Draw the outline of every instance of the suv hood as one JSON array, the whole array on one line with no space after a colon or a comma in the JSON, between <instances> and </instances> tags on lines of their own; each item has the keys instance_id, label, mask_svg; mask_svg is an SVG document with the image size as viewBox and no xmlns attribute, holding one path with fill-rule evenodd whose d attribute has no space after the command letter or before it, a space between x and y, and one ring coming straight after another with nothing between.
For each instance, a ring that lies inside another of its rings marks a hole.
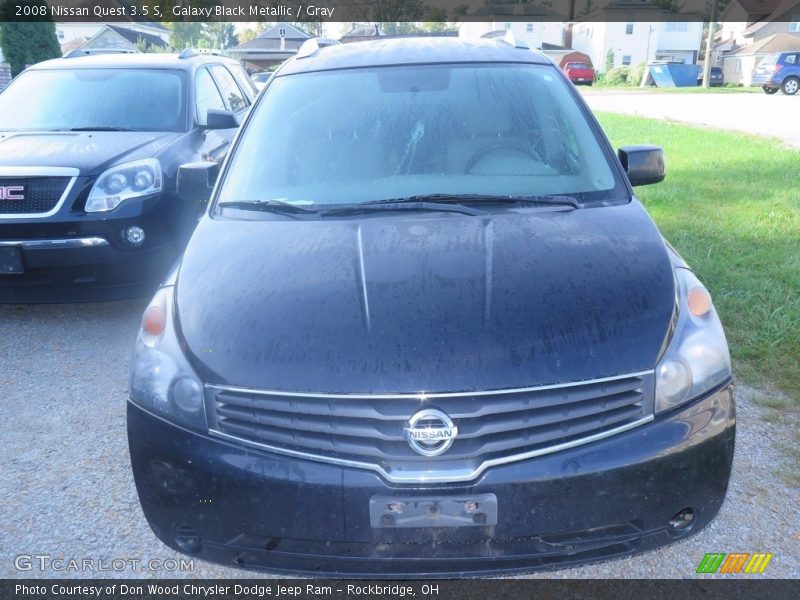
<instances>
[{"instance_id":1,"label":"suv hood","mask_svg":"<svg viewBox=\"0 0 800 600\"><path fill-rule=\"evenodd\" d=\"M0 166L63 167L71 167L78 168L82 176L99 174L103 170L128 158L132 160L154 156L182 134L167 132L0 132Z\"/></svg>"},{"instance_id":2,"label":"suv hood","mask_svg":"<svg viewBox=\"0 0 800 600\"><path fill-rule=\"evenodd\" d=\"M505 389L607 377L653 369L666 336L675 306L674 276L665 243L643 207L636 201L623 206L583 209L567 212L524 211L481 217L455 215L307 221L239 221L205 218L192 237L178 274L176 300L180 330L191 361L205 382L272 390L343 393L403 393Z\"/></svg>"}]
</instances>

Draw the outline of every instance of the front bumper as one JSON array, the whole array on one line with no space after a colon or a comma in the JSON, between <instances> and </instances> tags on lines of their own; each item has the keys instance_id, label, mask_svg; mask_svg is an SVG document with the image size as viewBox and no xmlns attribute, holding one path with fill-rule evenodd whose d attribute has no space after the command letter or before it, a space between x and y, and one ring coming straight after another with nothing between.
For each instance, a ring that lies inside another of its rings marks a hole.
<instances>
[{"instance_id":1,"label":"front bumper","mask_svg":"<svg viewBox=\"0 0 800 600\"><path fill-rule=\"evenodd\" d=\"M129 215L119 214L63 222L55 221L0 223L0 248L16 247L21 254L24 272L20 274L0 274L0 303L100 301L151 295L177 258L183 246L182 238L166 223L163 213L155 211ZM145 240L139 247L126 241L125 232L132 225L145 230Z\"/></svg>"},{"instance_id":2,"label":"front bumper","mask_svg":"<svg viewBox=\"0 0 800 600\"><path fill-rule=\"evenodd\" d=\"M563 567L628 555L675 541L703 528L715 517L724 499L731 470L735 433L735 414L732 385L726 384L712 393L640 427L589 445L489 469L473 483L391 485L372 472L260 452L178 428L128 403L129 446L136 485L145 516L156 535L170 547L210 561L249 569L354 577L430 577L504 573ZM497 499L497 526L404 529L372 527L369 508L372 498L472 497L493 493ZM667 527L671 518L687 507L695 511L691 526L679 531Z\"/></svg>"}]
</instances>

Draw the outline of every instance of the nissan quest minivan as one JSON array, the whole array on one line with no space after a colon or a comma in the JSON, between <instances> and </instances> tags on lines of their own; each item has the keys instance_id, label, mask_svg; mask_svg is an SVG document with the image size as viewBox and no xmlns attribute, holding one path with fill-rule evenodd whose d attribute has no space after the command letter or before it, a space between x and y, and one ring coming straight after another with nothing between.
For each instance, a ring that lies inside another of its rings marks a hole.
<instances>
[{"instance_id":1,"label":"nissan quest minivan","mask_svg":"<svg viewBox=\"0 0 800 600\"><path fill-rule=\"evenodd\" d=\"M132 367L128 427L132 467L143 511L154 532L168 546L199 558L249 569L353 577L422 577L516 572L626 556L696 534L716 516L726 494L734 446L735 419L730 358L723 330L707 289L663 238L631 188L664 179L663 152L652 145L612 149L594 117L561 71L542 55L507 37L501 40L395 40L336 45L313 39L276 72L248 115L220 172L209 163L183 165L178 174L180 193L212 199L181 261L144 312Z\"/></svg>"}]
</instances>

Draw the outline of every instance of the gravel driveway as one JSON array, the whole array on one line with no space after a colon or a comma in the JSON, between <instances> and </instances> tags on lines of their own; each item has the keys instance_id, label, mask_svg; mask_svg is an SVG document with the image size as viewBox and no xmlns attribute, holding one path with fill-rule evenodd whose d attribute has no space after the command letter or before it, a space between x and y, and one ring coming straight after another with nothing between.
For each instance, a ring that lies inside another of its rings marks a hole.
<instances>
[{"instance_id":1,"label":"gravel driveway","mask_svg":"<svg viewBox=\"0 0 800 600\"><path fill-rule=\"evenodd\" d=\"M118 303L56 306L0 306L0 399L3 413L0 448L4 462L0 487L0 577L41 576L81 576L73 572L15 570L14 558L21 554L45 554L55 558L91 558L109 563L113 559L162 560L179 557L154 538L141 512L130 471L125 428L125 409L128 362L144 301ZM770 424L760 419L760 409L752 401L754 391L740 386L738 442L730 492L719 517L703 532L678 544L636 557L534 576L563 578L580 577L691 577L705 552L774 552L774 556L764 576L800 578L800 506L797 489L788 488L774 472L781 459L779 445L789 440L791 424ZM194 571L110 571L105 576L136 576L247 577L249 573L196 561Z\"/></svg>"},{"instance_id":2,"label":"gravel driveway","mask_svg":"<svg viewBox=\"0 0 800 600\"><path fill-rule=\"evenodd\" d=\"M675 92L663 93L588 90L580 88L591 110L628 114L659 119L666 119L722 129L734 130L752 134L771 136L783 140L787 145L800 148L800 94L793 96L778 94L771 96L761 93L689 93L683 94Z\"/></svg>"}]
</instances>

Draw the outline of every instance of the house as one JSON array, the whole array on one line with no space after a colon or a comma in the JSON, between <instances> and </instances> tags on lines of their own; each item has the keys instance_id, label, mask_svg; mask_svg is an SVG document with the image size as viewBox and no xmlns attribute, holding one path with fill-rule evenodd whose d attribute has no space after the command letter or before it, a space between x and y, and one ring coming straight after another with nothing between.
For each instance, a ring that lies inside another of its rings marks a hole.
<instances>
[{"instance_id":1,"label":"house","mask_svg":"<svg viewBox=\"0 0 800 600\"><path fill-rule=\"evenodd\" d=\"M533 4L517 3L515 4L488 4L468 14L470 21L462 22L459 27L458 32L459 37L470 38L480 38L491 32L511 31L515 38L526 43L532 48L540 49L546 44L562 46L564 42L564 27L563 23L555 21L556 13L550 9Z\"/></svg>"},{"instance_id":2,"label":"house","mask_svg":"<svg viewBox=\"0 0 800 600\"><path fill-rule=\"evenodd\" d=\"M663 61L696 64L702 44L703 29L702 16L688 13L672 13L655 5L636 3L624 0L613 0L606 5L582 16L570 25L572 48L590 55L597 71L605 72L609 50L613 55L613 67L636 65L653 61Z\"/></svg>"},{"instance_id":3,"label":"house","mask_svg":"<svg viewBox=\"0 0 800 600\"><path fill-rule=\"evenodd\" d=\"M312 36L288 23L279 22L253 39L227 51L230 56L239 60L250 70L261 71L280 64L295 55L303 43Z\"/></svg>"},{"instance_id":4,"label":"house","mask_svg":"<svg viewBox=\"0 0 800 600\"><path fill-rule=\"evenodd\" d=\"M760 61L769 54L788 51L800 51L800 35L794 35L790 33L778 33L752 44L738 48L725 55L723 61L723 73L726 82L739 83L745 86L751 85L753 71Z\"/></svg>"},{"instance_id":5,"label":"house","mask_svg":"<svg viewBox=\"0 0 800 600\"><path fill-rule=\"evenodd\" d=\"M719 16L724 20L719 32L715 36L715 43L712 55L713 65L722 67L726 82L750 85L753 70L763 56L769 53L795 50L800 42L800 0L733 0Z\"/></svg>"},{"instance_id":6,"label":"house","mask_svg":"<svg viewBox=\"0 0 800 600\"><path fill-rule=\"evenodd\" d=\"M414 38L443 37L458 37L458 31L450 31L420 32L397 34L387 34L382 30L378 24L358 24L340 38L341 43L348 43L381 39Z\"/></svg>"},{"instance_id":7,"label":"house","mask_svg":"<svg viewBox=\"0 0 800 600\"><path fill-rule=\"evenodd\" d=\"M139 52L143 50L136 44L143 44L147 47L156 49L169 50L170 46L159 36L117 25L105 24L92 36L83 42L78 38L61 46L62 51L65 55L70 51L76 49L87 51L99 51L108 50L126 52Z\"/></svg>"},{"instance_id":8,"label":"house","mask_svg":"<svg viewBox=\"0 0 800 600\"><path fill-rule=\"evenodd\" d=\"M79 40L84 43L103 30L107 24L100 22L56 22L56 34L63 51L65 46ZM152 36L160 38L165 45L169 45L172 31L160 23L145 21L125 21L115 24L123 27L127 30L133 31L145 36ZM70 47L74 50L74 44Z\"/></svg>"}]
</instances>

